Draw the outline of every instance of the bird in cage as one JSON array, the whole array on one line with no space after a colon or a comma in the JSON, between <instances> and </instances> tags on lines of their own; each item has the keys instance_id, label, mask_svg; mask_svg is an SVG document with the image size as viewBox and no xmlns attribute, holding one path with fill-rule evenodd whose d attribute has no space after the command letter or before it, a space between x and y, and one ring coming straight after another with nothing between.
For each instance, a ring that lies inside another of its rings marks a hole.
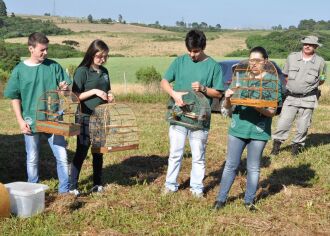
<instances>
[{"instance_id":1,"label":"bird in cage","mask_svg":"<svg viewBox=\"0 0 330 236\"><path fill-rule=\"evenodd\" d=\"M207 99L201 92L190 91L182 96L183 101L185 104L184 106L180 106L176 105L174 99L170 97L167 107L166 119L172 124L176 124L181 125L187 128L194 129L202 129L205 127L209 126L210 119L211 115L211 108L209 103Z\"/></svg>"},{"instance_id":2,"label":"bird in cage","mask_svg":"<svg viewBox=\"0 0 330 236\"><path fill-rule=\"evenodd\" d=\"M68 90L53 90L45 92L39 99L37 104L36 119L36 128L38 132L50 133L53 134L67 136L72 136L80 134L80 124L75 122L79 119L79 113L77 113L77 109L80 105L79 99L75 94Z\"/></svg>"},{"instance_id":3,"label":"bird in cage","mask_svg":"<svg viewBox=\"0 0 330 236\"><path fill-rule=\"evenodd\" d=\"M89 128L91 143L91 149L93 153L105 153L117 151L121 151L134 149L138 149L139 145L138 129L137 122L136 118L133 111L128 105L124 104L110 103L106 103L108 104L103 104L96 107L94 112L90 118Z\"/></svg>"},{"instance_id":4,"label":"bird in cage","mask_svg":"<svg viewBox=\"0 0 330 236\"><path fill-rule=\"evenodd\" d=\"M231 86L229 88L235 92L231 98L231 103L234 105L241 105L259 107L272 107L276 108L278 104L278 92L280 88L279 80L277 71L274 65L270 61L261 59L253 58L255 59L245 60L241 61L234 69Z\"/></svg>"}]
</instances>

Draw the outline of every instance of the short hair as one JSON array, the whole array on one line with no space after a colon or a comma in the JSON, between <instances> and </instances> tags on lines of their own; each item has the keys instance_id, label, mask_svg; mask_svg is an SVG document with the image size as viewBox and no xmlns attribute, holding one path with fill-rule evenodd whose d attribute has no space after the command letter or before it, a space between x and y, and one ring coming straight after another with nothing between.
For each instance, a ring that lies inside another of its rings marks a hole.
<instances>
[{"instance_id":1,"label":"short hair","mask_svg":"<svg viewBox=\"0 0 330 236\"><path fill-rule=\"evenodd\" d=\"M185 41L186 47L189 51L195 48L198 48L204 50L206 46L206 38L205 34L202 31L194 29L192 30L190 30L186 35Z\"/></svg>"},{"instance_id":2,"label":"short hair","mask_svg":"<svg viewBox=\"0 0 330 236\"><path fill-rule=\"evenodd\" d=\"M36 43L43 44L48 44L49 42L49 41L45 34L44 34L40 32L35 32L31 34L30 34L28 38L28 46L30 46L34 47L38 44Z\"/></svg>"},{"instance_id":3,"label":"short hair","mask_svg":"<svg viewBox=\"0 0 330 236\"><path fill-rule=\"evenodd\" d=\"M255 53L254 52L262 54L262 56L264 59L268 59L268 54L265 48L261 47L262 46L258 46L253 48L250 50L249 56L251 53Z\"/></svg>"}]
</instances>

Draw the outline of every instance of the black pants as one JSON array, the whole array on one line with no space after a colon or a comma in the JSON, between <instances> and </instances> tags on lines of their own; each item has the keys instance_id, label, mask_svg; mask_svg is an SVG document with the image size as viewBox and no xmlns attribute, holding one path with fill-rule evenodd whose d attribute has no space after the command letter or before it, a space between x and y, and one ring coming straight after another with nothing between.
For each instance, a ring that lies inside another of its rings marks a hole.
<instances>
[{"instance_id":1,"label":"black pants","mask_svg":"<svg viewBox=\"0 0 330 236\"><path fill-rule=\"evenodd\" d=\"M78 185L79 176L83 163L86 158L91 142L90 143L89 126L89 117L82 117L80 122L81 128L80 135L77 136L77 144L76 151L71 167L71 177L70 190L77 189ZM92 153L93 159L93 181L94 185L102 185L101 179L102 175L103 158L103 154L97 153Z\"/></svg>"}]
</instances>

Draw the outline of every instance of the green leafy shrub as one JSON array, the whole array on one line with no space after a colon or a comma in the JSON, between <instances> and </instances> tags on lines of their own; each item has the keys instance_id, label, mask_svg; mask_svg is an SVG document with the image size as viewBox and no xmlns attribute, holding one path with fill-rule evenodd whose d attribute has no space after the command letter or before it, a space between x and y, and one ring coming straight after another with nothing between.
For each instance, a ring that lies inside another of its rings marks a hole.
<instances>
[{"instance_id":1,"label":"green leafy shrub","mask_svg":"<svg viewBox=\"0 0 330 236\"><path fill-rule=\"evenodd\" d=\"M74 40L66 40L62 41L62 43L69 46L73 46L78 47L79 46L79 42L78 42Z\"/></svg>"},{"instance_id":2,"label":"green leafy shrub","mask_svg":"<svg viewBox=\"0 0 330 236\"><path fill-rule=\"evenodd\" d=\"M152 67L144 67L139 69L136 73L136 77L138 81L148 86L151 92L154 87L157 91L161 90L159 88L159 83L161 80L161 74L156 70L154 66L150 66Z\"/></svg>"}]
</instances>

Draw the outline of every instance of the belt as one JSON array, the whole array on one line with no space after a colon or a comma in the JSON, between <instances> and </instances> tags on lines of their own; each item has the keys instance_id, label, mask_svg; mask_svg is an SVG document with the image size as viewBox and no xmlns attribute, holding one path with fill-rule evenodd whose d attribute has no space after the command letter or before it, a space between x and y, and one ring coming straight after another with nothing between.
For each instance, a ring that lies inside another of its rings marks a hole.
<instances>
[{"instance_id":1,"label":"belt","mask_svg":"<svg viewBox=\"0 0 330 236\"><path fill-rule=\"evenodd\" d=\"M318 91L319 90L315 89L311 91L303 94L297 93L293 93L289 91L287 91L287 95L290 96L299 98L306 97L314 95L317 95Z\"/></svg>"}]
</instances>

